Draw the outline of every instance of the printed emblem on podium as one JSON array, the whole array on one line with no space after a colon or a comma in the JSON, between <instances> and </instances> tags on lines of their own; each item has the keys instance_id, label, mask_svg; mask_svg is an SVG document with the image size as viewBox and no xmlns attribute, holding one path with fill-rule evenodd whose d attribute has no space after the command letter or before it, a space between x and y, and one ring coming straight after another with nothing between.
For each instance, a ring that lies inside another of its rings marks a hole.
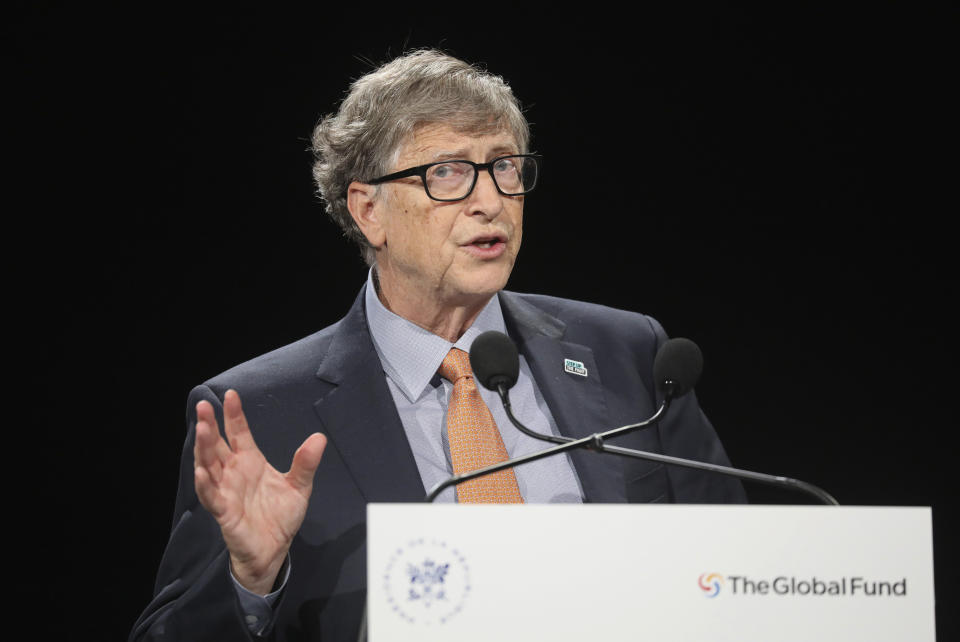
<instances>
[{"instance_id":1,"label":"printed emblem on podium","mask_svg":"<svg viewBox=\"0 0 960 642\"><path fill-rule=\"evenodd\" d=\"M388 604L398 616L411 623L422 624L443 624L462 610L470 591L469 569L465 557L456 549L439 540L420 539L409 542L395 551L387 564L382 577Z\"/></svg>"}]
</instances>

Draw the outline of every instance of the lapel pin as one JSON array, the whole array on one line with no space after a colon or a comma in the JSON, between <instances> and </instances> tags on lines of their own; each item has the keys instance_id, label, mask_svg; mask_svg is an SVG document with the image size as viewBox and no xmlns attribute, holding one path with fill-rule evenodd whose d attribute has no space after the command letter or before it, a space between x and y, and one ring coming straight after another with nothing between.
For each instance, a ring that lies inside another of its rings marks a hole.
<instances>
[{"instance_id":1,"label":"lapel pin","mask_svg":"<svg viewBox=\"0 0 960 642\"><path fill-rule=\"evenodd\" d=\"M564 370L567 372L585 377L589 374L583 363L572 359L564 358Z\"/></svg>"}]
</instances>

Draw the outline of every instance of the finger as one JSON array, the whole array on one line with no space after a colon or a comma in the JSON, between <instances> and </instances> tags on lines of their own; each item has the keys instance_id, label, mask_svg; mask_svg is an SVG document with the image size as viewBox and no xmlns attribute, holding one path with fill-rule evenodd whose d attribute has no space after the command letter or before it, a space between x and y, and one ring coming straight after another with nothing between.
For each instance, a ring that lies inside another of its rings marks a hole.
<instances>
[{"instance_id":1,"label":"finger","mask_svg":"<svg viewBox=\"0 0 960 642\"><path fill-rule=\"evenodd\" d=\"M214 426L218 425L214 409L211 403L205 400L201 400L196 404L197 421L205 421Z\"/></svg>"},{"instance_id":2,"label":"finger","mask_svg":"<svg viewBox=\"0 0 960 642\"><path fill-rule=\"evenodd\" d=\"M220 438L219 424L217 420L213 405L209 402L205 400L201 400L196 404L197 423L204 422L213 427L213 434Z\"/></svg>"},{"instance_id":3,"label":"finger","mask_svg":"<svg viewBox=\"0 0 960 642\"><path fill-rule=\"evenodd\" d=\"M287 474L287 479L294 487L302 492L308 492L312 489L313 479L327 443L327 437L320 433L314 433L298 448L294 455L290 471Z\"/></svg>"},{"instance_id":4,"label":"finger","mask_svg":"<svg viewBox=\"0 0 960 642\"><path fill-rule=\"evenodd\" d=\"M221 463L230 453L229 447L221 437L218 424L213 406L207 401L201 400L196 407L198 427L202 421L213 428L209 433L210 440L209 445L216 445L216 455L221 459Z\"/></svg>"},{"instance_id":5,"label":"finger","mask_svg":"<svg viewBox=\"0 0 960 642\"><path fill-rule=\"evenodd\" d=\"M224 412L225 432L231 448L235 453L244 450L256 449L256 445L250 432L246 418L243 412L239 395L234 389L228 389L224 397Z\"/></svg>"},{"instance_id":6,"label":"finger","mask_svg":"<svg viewBox=\"0 0 960 642\"><path fill-rule=\"evenodd\" d=\"M226 508L226 502L211 479L208 471L205 468L199 467L194 470L194 483L197 495L202 505L217 519L222 515Z\"/></svg>"},{"instance_id":7,"label":"finger","mask_svg":"<svg viewBox=\"0 0 960 642\"><path fill-rule=\"evenodd\" d=\"M216 446L216 455L222 459L229 454L229 448L221 437L217 420L213 407L208 401L202 400L196 404L198 435L201 422L212 428L207 434L208 440L207 446Z\"/></svg>"},{"instance_id":8,"label":"finger","mask_svg":"<svg viewBox=\"0 0 960 642\"><path fill-rule=\"evenodd\" d=\"M209 471L212 479L215 483L219 483L226 460L231 454L228 447L215 428L211 426L205 421L199 421L196 426L196 435L194 447L194 466L205 468Z\"/></svg>"}]
</instances>

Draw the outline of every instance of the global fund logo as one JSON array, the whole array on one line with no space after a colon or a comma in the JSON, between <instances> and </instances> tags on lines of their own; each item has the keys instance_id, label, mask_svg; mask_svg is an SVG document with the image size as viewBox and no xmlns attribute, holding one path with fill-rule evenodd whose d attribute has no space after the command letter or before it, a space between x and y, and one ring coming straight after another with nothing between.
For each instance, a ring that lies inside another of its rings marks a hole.
<instances>
[{"instance_id":1,"label":"global fund logo","mask_svg":"<svg viewBox=\"0 0 960 642\"><path fill-rule=\"evenodd\" d=\"M876 580L858 576L846 576L828 579L814 576L804 577L782 575L772 578L759 578L740 575L709 573L702 573L698 579L698 586L705 597L714 598L720 594L722 587L726 594L733 596L798 596L831 597L847 596L856 597L903 597L907 595L907 577L894 580Z\"/></svg>"},{"instance_id":2,"label":"global fund logo","mask_svg":"<svg viewBox=\"0 0 960 642\"><path fill-rule=\"evenodd\" d=\"M723 580L723 576L716 573L704 573L700 575L698 582L699 588L703 591L705 596L711 598L715 597L719 594Z\"/></svg>"}]
</instances>

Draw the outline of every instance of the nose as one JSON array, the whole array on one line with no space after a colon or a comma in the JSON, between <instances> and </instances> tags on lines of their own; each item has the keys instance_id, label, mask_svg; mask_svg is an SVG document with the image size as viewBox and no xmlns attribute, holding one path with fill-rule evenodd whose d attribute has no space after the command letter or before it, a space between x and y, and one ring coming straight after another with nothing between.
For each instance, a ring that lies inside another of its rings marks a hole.
<instances>
[{"instance_id":1,"label":"nose","mask_svg":"<svg viewBox=\"0 0 960 642\"><path fill-rule=\"evenodd\" d=\"M478 172L476 185L467 200L468 213L472 215L477 214L486 216L489 220L493 220L502 213L504 205L503 198L509 198L500 194L489 171L482 170Z\"/></svg>"}]
</instances>

